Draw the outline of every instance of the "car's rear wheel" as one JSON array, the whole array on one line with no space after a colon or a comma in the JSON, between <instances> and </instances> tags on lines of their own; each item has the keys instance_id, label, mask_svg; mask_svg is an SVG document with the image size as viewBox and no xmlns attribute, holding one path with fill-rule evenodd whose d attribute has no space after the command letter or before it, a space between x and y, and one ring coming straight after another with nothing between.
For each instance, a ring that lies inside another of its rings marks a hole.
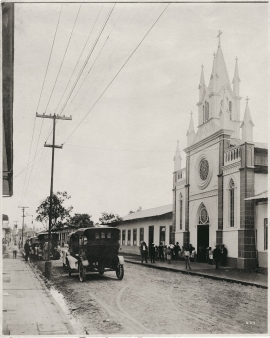
<instances>
[{"instance_id":1,"label":"car's rear wheel","mask_svg":"<svg viewBox=\"0 0 270 338\"><path fill-rule=\"evenodd\" d=\"M122 264L118 264L118 265L116 269L116 275L119 280L122 280L124 276L124 266Z\"/></svg>"},{"instance_id":2,"label":"car's rear wheel","mask_svg":"<svg viewBox=\"0 0 270 338\"><path fill-rule=\"evenodd\" d=\"M84 282L86 279L86 269L80 261L79 268L79 278L81 282Z\"/></svg>"}]
</instances>

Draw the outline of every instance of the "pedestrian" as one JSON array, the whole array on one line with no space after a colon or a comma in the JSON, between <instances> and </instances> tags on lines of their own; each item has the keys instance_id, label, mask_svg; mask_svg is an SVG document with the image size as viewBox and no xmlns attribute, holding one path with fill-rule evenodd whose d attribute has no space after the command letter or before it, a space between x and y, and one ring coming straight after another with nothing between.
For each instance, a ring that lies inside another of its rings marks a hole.
<instances>
[{"instance_id":1,"label":"pedestrian","mask_svg":"<svg viewBox=\"0 0 270 338\"><path fill-rule=\"evenodd\" d=\"M221 258L221 251L218 244L217 246L216 244L216 246L213 252L213 257L215 261L216 269L219 269L219 266Z\"/></svg>"},{"instance_id":2,"label":"pedestrian","mask_svg":"<svg viewBox=\"0 0 270 338\"><path fill-rule=\"evenodd\" d=\"M19 240L18 245L19 251L21 247L21 242Z\"/></svg>"},{"instance_id":3,"label":"pedestrian","mask_svg":"<svg viewBox=\"0 0 270 338\"><path fill-rule=\"evenodd\" d=\"M164 247L162 242L160 242L160 244L158 248L159 248L159 260L164 262Z\"/></svg>"},{"instance_id":4,"label":"pedestrian","mask_svg":"<svg viewBox=\"0 0 270 338\"><path fill-rule=\"evenodd\" d=\"M155 263L155 245L153 242L152 245L150 249L150 253L151 263Z\"/></svg>"},{"instance_id":5,"label":"pedestrian","mask_svg":"<svg viewBox=\"0 0 270 338\"><path fill-rule=\"evenodd\" d=\"M172 250L169 245L166 251L167 259L167 260L170 265L171 263L172 254Z\"/></svg>"},{"instance_id":6,"label":"pedestrian","mask_svg":"<svg viewBox=\"0 0 270 338\"><path fill-rule=\"evenodd\" d=\"M188 266L190 270L191 269L190 264L190 252L189 248L185 248L184 254L185 258L186 268L186 270Z\"/></svg>"},{"instance_id":7,"label":"pedestrian","mask_svg":"<svg viewBox=\"0 0 270 338\"><path fill-rule=\"evenodd\" d=\"M43 260L48 260L48 242L47 240L44 244L43 249Z\"/></svg>"},{"instance_id":8,"label":"pedestrian","mask_svg":"<svg viewBox=\"0 0 270 338\"><path fill-rule=\"evenodd\" d=\"M15 244L13 247L13 260L15 257L15 260L17 255L18 249L16 245Z\"/></svg>"},{"instance_id":9,"label":"pedestrian","mask_svg":"<svg viewBox=\"0 0 270 338\"><path fill-rule=\"evenodd\" d=\"M228 251L224 244L222 244L221 251L221 265L225 267L226 266L227 258Z\"/></svg>"},{"instance_id":10,"label":"pedestrian","mask_svg":"<svg viewBox=\"0 0 270 338\"><path fill-rule=\"evenodd\" d=\"M147 263L147 251L148 249L146 243L143 241L141 244L140 251L141 251L141 255L142 263L143 263L144 258L146 263Z\"/></svg>"},{"instance_id":11,"label":"pedestrian","mask_svg":"<svg viewBox=\"0 0 270 338\"><path fill-rule=\"evenodd\" d=\"M28 240L27 240L24 246L25 256L25 261L28 261L28 259L30 251L30 246Z\"/></svg>"},{"instance_id":12,"label":"pedestrian","mask_svg":"<svg viewBox=\"0 0 270 338\"><path fill-rule=\"evenodd\" d=\"M167 260L167 245L164 245L164 250L163 248L164 256L164 260Z\"/></svg>"},{"instance_id":13,"label":"pedestrian","mask_svg":"<svg viewBox=\"0 0 270 338\"><path fill-rule=\"evenodd\" d=\"M180 250L179 242L176 242L176 243L175 247L174 245L175 257L176 262L178 259L179 253L181 249Z\"/></svg>"},{"instance_id":14,"label":"pedestrian","mask_svg":"<svg viewBox=\"0 0 270 338\"><path fill-rule=\"evenodd\" d=\"M209 247L209 264L212 265L213 259L213 251L211 247Z\"/></svg>"},{"instance_id":15,"label":"pedestrian","mask_svg":"<svg viewBox=\"0 0 270 338\"><path fill-rule=\"evenodd\" d=\"M158 247L156 244L155 249L155 256L156 260L159 260L159 254Z\"/></svg>"}]
</instances>

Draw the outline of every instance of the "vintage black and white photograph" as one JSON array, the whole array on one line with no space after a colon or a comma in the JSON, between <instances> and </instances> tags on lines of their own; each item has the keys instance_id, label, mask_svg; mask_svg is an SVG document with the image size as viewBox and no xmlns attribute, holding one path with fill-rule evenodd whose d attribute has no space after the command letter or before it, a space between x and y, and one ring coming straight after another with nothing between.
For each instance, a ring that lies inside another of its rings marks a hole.
<instances>
[{"instance_id":1,"label":"vintage black and white photograph","mask_svg":"<svg viewBox=\"0 0 270 338\"><path fill-rule=\"evenodd\" d=\"M241 335L268 333L268 2L41 2L2 2L2 309L2 336L128 336Z\"/></svg>"}]
</instances>

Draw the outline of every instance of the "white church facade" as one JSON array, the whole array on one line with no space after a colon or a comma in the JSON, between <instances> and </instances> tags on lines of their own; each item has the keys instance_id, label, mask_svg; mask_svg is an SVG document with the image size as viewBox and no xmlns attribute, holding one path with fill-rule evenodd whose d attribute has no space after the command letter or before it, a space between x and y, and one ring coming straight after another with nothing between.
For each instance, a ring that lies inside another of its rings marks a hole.
<instances>
[{"instance_id":1,"label":"white church facade","mask_svg":"<svg viewBox=\"0 0 270 338\"><path fill-rule=\"evenodd\" d=\"M179 242L180 246L187 246L191 244L196 248L198 260L203 262L206 256L204 253L207 247L223 244L228 248L228 265L241 268L257 267L268 267L268 194L267 190L268 182L268 144L258 143L253 140L253 124L247 98L243 120L240 121L240 81L237 58L231 86L220 44L214 57L212 70L208 87L205 83L203 67L201 73L199 88L197 131L195 131L192 113L187 133L187 146L182 147L186 154L186 166L182 168L182 161L178 141L174 161L173 186L173 206L166 206L137 212L127 216L123 220L118 226L121 231L120 242L125 252L138 253L138 247L143 240L149 245L153 242L157 245L161 240L165 244Z\"/></svg>"},{"instance_id":2,"label":"white church facade","mask_svg":"<svg viewBox=\"0 0 270 338\"><path fill-rule=\"evenodd\" d=\"M195 132L192 113L187 134L187 146L184 150L186 154L186 166L182 168L182 161L178 142L174 162L173 197L173 225L175 232L175 241L185 246L190 243L197 249L199 260L203 261L205 255L200 256L209 245L213 248L217 244L225 244L228 250L228 265L244 268L257 266L258 262L260 266L267 267L268 201L267 191L268 155L267 144L258 143L253 141L253 125L247 97L243 121L240 121L240 79L238 69L238 62L236 58L234 75L231 86L220 43L217 52L214 56L212 71L208 87L205 83L203 67L201 73L199 89L197 132Z\"/></svg>"}]
</instances>

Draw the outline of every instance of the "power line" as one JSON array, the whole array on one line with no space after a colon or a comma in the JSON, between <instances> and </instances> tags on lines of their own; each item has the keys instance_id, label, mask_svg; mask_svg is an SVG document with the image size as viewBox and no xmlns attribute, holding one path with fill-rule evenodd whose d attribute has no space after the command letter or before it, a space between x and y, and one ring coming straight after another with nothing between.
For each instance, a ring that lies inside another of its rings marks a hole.
<instances>
[{"instance_id":1,"label":"power line","mask_svg":"<svg viewBox=\"0 0 270 338\"><path fill-rule=\"evenodd\" d=\"M61 7L55 32L53 40L53 42L50 53L49 58L47 65L41 91L38 102L36 111L38 111L39 106L41 98L43 91L44 86L47 75L48 70L51 58L52 52L54 45L55 39L58 29L58 27L62 11L63 4L62 3ZM33 139L35 127L36 121L36 116L35 116L31 142L29 154L28 159L27 166L28 168L32 147ZM23 188L22 193L22 197L23 195L24 190L27 174L27 170L26 173ZM36 155L33 157L35 158ZM36 154L36 150L35 153ZM36 149L37 151L37 148ZM31 174L30 175L31 177Z\"/></svg>"},{"instance_id":2,"label":"power line","mask_svg":"<svg viewBox=\"0 0 270 338\"><path fill-rule=\"evenodd\" d=\"M145 39L158 21L163 14L166 10L170 4L169 2L162 12L147 32L139 43L128 58L124 63L116 74L106 87L104 90L95 102L76 127L64 142L63 144L65 144L69 138L70 138L80 125L87 116L95 106L110 86L121 71L130 59L134 54Z\"/></svg>"},{"instance_id":3,"label":"power line","mask_svg":"<svg viewBox=\"0 0 270 338\"><path fill-rule=\"evenodd\" d=\"M105 148L97 147L86 146L71 144L69 142L68 146L71 146L91 149L98 150L112 151L127 152L137 152L139 153L144 152L148 152L167 153L173 153L176 151L163 150L165 151L159 150L140 150L122 149Z\"/></svg>"}]
</instances>

